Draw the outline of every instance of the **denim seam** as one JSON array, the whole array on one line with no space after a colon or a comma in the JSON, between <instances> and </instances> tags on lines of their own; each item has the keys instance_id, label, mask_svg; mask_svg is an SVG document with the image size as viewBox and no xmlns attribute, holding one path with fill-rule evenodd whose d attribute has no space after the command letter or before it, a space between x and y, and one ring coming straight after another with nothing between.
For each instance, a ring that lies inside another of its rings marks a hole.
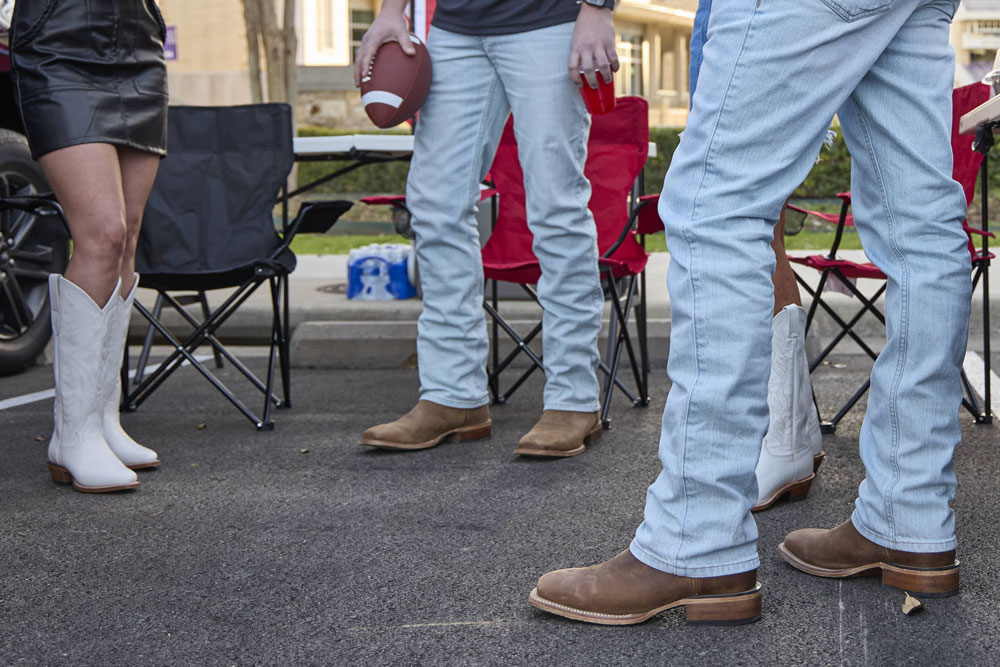
<instances>
[{"instance_id":1,"label":"denim seam","mask_svg":"<svg viewBox=\"0 0 1000 667\"><path fill-rule=\"evenodd\" d=\"M890 532L890 539L895 541L895 526L892 508L892 495L900 479L900 473L897 459L899 447L899 421L897 400L906 359L908 300L907 290L908 278L905 258L897 243L895 222L889 204L884 182L875 152L867 122L856 99L852 93L851 100L865 139L865 147L872 165L881 197L883 210L886 217L888 232L887 237L889 246L896 257L900 272L900 281L899 296L900 300L897 339L899 347L899 355L890 388L888 406L891 435L889 458L893 473L893 477L883 496L883 509Z\"/></svg>"},{"instance_id":2,"label":"denim seam","mask_svg":"<svg viewBox=\"0 0 1000 667\"><path fill-rule=\"evenodd\" d=\"M582 405L570 403L561 402L559 403L545 403L543 407L544 410L556 410L568 412L593 413L601 408L600 404L595 402Z\"/></svg>"},{"instance_id":3,"label":"denim seam","mask_svg":"<svg viewBox=\"0 0 1000 667\"><path fill-rule=\"evenodd\" d=\"M957 548L957 539L953 537L946 540L938 540L926 542L902 541L886 538L871 529L862 522L856 512L851 515L851 520L857 532L870 541L886 548L907 551L915 551L919 553L932 553L951 550Z\"/></svg>"},{"instance_id":4,"label":"denim seam","mask_svg":"<svg viewBox=\"0 0 1000 667\"><path fill-rule=\"evenodd\" d=\"M680 536L673 560L678 562L684 540L690 493L687 480L687 457L689 440L688 433L691 411L692 399L698 389L701 372L701 357L698 340L697 311L697 284L695 264L695 245L690 238L688 230L681 226L681 235L688 248L691 280L691 307L695 360L695 377L688 395L684 409L683 430L682 434L681 475L683 482L683 512L680 522ZM690 218L693 225L696 218L699 198L709 172L714 144L720 121L727 108L727 102L742 61L746 43L752 27L753 20L758 15L755 8L747 23L747 27L732 69L720 109L717 113L706 153L706 158L701 180L692 200Z\"/></svg>"},{"instance_id":5,"label":"denim seam","mask_svg":"<svg viewBox=\"0 0 1000 667\"><path fill-rule=\"evenodd\" d=\"M447 407L459 409L473 409L486 406L490 403L488 396L482 399L465 401L451 399L444 397L439 398L435 396L436 392L433 390L420 395L421 400L426 400L433 403Z\"/></svg>"},{"instance_id":6,"label":"denim seam","mask_svg":"<svg viewBox=\"0 0 1000 667\"><path fill-rule=\"evenodd\" d=\"M715 576L724 576L746 572L753 569L759 568L760 563L759 556L755 553L753 558L707 566L697 567L678 566L675 561L671 562L663 560L643 547L634 540L629 549L632 555L649 567L678 576L696 577Z\"/></svg>"}]
</instances>

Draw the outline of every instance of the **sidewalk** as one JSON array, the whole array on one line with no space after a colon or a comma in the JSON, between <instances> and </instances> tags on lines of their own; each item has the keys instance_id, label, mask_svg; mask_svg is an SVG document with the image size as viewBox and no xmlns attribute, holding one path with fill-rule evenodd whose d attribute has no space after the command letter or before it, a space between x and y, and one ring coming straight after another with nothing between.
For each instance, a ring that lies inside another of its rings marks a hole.
<instances>
[{"instance_id":1,"label":"sidewalk","mask_svg":"<svg viewBox=\"0 0 1000 667\"><path fill-rule=\"evenodd\" d=\"M343 255L299 256L299 264L290 281L292 344L292 363L297 367L326 368L396 368L411 364L415 352L416 322L421 310L420 300L369 302L347 300L344 291L347 256ZM665 284L669 257L668 253L653 253L647 271L650 355L653 366L665 366L669 342L670 302ZM221 329L222 340L236 344L262 344L270 335L270 296L263 288ZM528 300L501 300L500 310L514 329L523 334L537 322L538 308ZM982 351L983 327L980 287L975 294L970 322L969 350ZM875 350L880 349L884 341L884 328L869 315L855 329ZM991 348L1000 350L1000 289L991 286ZM817 317L811 346L825 345L838 329L827 315L820 313ZM848 318L860 307L853 297L830 293L827 298L841 317ZM134 313L131 334L134 342L145 332L144 321ZM864 251L842 251L843 258L864 262ZM139 299L151 309L155 294L141 289ZM163 320L183 332L181 317L167 315ZM850 341L841 344L840 353L861 352ZM814 287L820 274L804 269L802 273ZM217 304L225 292L209 294L210 303ZM605 308L605 324L610 312Z\"/></svg>"}]
</instances>

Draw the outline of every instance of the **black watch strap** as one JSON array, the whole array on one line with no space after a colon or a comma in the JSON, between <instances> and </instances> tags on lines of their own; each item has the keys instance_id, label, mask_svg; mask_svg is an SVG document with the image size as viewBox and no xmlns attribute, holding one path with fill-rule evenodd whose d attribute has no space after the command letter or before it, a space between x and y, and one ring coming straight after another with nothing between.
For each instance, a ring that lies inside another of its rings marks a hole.
<instances>
[{"instance_id":1,"label":"black watch strap","mask_svg":"<svg viewBox=\"0 0 1000 667\"><path fill-rule=\"evenodd\" d=\"M599 8L605 8L609 9L613 11L615 4L615 0L578 0L578 4L587 4Z\"/></svg>"}]
</instances>

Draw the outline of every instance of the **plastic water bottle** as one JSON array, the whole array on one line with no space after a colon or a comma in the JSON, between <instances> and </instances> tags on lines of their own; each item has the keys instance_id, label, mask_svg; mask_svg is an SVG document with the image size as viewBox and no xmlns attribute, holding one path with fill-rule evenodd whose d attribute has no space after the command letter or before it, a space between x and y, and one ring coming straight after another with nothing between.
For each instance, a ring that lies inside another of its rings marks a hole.
<instances>
[{"instance_id":1,"label":"plastic water bottle","mask_svg":"<svg viewBox=\"0 0 1000 667\"><path fill-rule=\"evenodd\" d=\"M416 291L408 273L410 261L411 247L403 244L373 244L350 251L348 261L348 298L360 300L381 300L406 299L415 296Z\"/></svg>"}]
</instances>

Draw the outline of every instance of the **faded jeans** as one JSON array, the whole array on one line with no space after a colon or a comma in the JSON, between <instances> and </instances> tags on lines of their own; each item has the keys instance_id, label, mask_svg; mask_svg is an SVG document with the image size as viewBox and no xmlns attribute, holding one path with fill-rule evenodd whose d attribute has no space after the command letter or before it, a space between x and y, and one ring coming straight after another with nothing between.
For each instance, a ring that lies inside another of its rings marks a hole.
<instances>
[{"instance_id":1,"label":"faded jeans","mask_svg":"<svg viewBox=\"0 0 1000 667\"><path fill-rule=\"evenodd\" d=\"M742 572L758 567L756 524L749 511L758 496L754 470L768 423L767 395L773 291L773 230L785 199L808 174L835 113L852 154L853 213L867 256L889 277L885 302L887 343L875 364L859 448L866 470L851 519L861 534L882 546L918 553L955 549L954 516L949 504L957 487L951 459L960 437L960 366L966 346L971 293L970 259L961 225L966 208L963 190L951 177L951 97L955 60L947 38L958 0L713 0L698 88L687 127L666 176L659 211L667 227L672 324L669 373L673 383L664 412L659 454L664 469L647 493L645 516L630 549L646 565L680 575L702 577Z\"/></svg>"},{"instance_id":2,"label":"faded jeans","mask_svg":"<svg viewBox=\"0 0 1000 667\"><path fill-rule=\"evenodd\" d=\"M534 237L533 249L542 269L537 292L543 308L543 343L546 380L544 409L586 412L598 410L597 345L603 302L598 273L596 228L588 207L590 186L584 175L589 122L579 91L568 77L567 68L574 23L515 34L480 36L458 34L432 27L427 41L433 68L432 85L416 126L415 147L407 187L407 204L411 212L423 294L423 310L418 323L418 355L422 398L449 407L474 408L489 402L486 369L489 344L483 307L483 269L475 216L480 184L491 164L508 114L513 110L520 163L525 175L527 220Z\"/></svg>"}]
</instances>

